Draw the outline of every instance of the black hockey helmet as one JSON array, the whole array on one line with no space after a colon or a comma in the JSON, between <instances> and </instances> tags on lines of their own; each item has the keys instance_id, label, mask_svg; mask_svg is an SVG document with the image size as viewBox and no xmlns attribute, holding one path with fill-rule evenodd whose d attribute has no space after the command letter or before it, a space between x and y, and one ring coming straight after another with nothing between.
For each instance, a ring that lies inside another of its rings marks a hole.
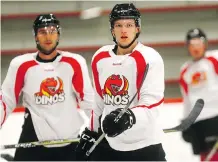
<instances>
[{"instance_id":1,"label":"black hockey helmet","mask_svg":"<svg viewBox=\"0 0 218 162\"><path fill-rule=\"evenodd\" d=\"M134 5L133 3L125 3L121 4L116 4L112 10L109 16L110 26L111 33L114 27L114 23L116 20L125 19L134 19L137 27L141 28L141 15L139 11ZM140 34L140 29L139 31L135 37L129 45L125 46L118 45L120 46L120 47L125 49L131 46L134 42L139 36ZM117 45L117 42L115 37L112 33L113 39L113 40Z\"/></svg>"},{"instance_id":2,"label":"black hockey helmet","mask_svg":"<svg viewBox=\"0 0 218 162\"><path fill-rule=\"evenodd\" d=\"M186 41L188 44L190 40L194 38L199 38L205 41L206 43L207 41L207 37L203 30L202 30L199 28L193 28L195 29L190 29L187 33L186 37Z\"/></svg>"},{"instance_id":3,"label":"black hockey helmet","mask_svg":"<svg viewBox=\"0 0 218 162\"><path fill-rule=\"evenodd\" d=\"M109 16L109 18L110 24L112 29L114 25L114 23L115 21L121 19L134 19L136 24L136 26L140 27L141 25L141 15L139 11L134 5L133 3L125 3L121 4L116 4L112 10Z\"/></svg>"},{"instance_id":4,"label":"black hockey helmet","mask_svg":"<svg viewBox=\"0 0 218 162\"><path fill-rule=\"evenodd\" d=\"M37 31L38 29L44 27L51 26L55 26L57 28L59 35L60 33L60 22L56 17L55 15L51 14L42 14L38 15L33 24L33 32L35 37L37 33Z\"/></svg>"},{"instance_id":5,"label":"black hockey helmet","mask_svg":"<svg viewBox=\"0 0 218 162\"><path fill-rule=\"evenodd\" d=\"M38 15L33 24L33 33L35 37L37 34L38 29L41 28L47 27L50 26L55 26L57 28L59 36L60 34L60 30L61 30L60 26L60 22L56 17L55 15L51 14L42 14ZM55 50L59 43L59 37L56 43L55 47L54 47L49 51L44 50L40 45L38 41L37 39L36 42L36 43L38 50L44 54L48 55L52 53Z\"/></svg>"}]
</instances>

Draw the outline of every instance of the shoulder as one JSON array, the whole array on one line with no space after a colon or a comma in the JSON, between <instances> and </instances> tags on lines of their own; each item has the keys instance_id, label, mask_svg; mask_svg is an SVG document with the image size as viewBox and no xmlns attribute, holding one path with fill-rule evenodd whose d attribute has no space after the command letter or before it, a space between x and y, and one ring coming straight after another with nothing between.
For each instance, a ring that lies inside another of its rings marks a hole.
<instances>
[{"instance_id":1,"label":"shoulder","mask_svg":"<svg viewBox=\"0 0 218 162\"><path fill-rule=\"evenodd\" d=\"M21 66L22 65L28 65L26 66L36 65L37 63L35 60L36 53L28 53L26 54L25 54L17 56L11 60L10 66L13 67L17 68Z\"/></svg>"},{"instance_id":2,"label":"shoulder","mask_svg":"<svg viewBox=\"0 0 218 162\"><path fill-rule=\"evenodd\" d=\"M62 57L62 61L69 62L67 63L71 62L75 62L75 61L79 63L80 64L86 64L86 60L85 59L82 55L75 53L73 53L65 51L59 51L60 54L61 52Z\"/></svg>"},{"instance_id":3,"label":"shoulder","mask_svg":"<svg viewBox=\"0 0 218 162\"><path fill-rule=\"evenodd\" d=\"M207 51L205 54L206 58L209 57L213 57L217 59L218 59L218 50L209 50L211 51Z\"/></svg>"},{"instance_id":4,"label":"shoulder","mask_svg":"<svg viewBox=\"0 0 218 162\"><path fill-rule=\"evenodd\" d=\"M184 62L180 68L180 73L182 73L187 70L191 62L190 61L186 61L185 64Z\"/></svg>"},{"instance_id":5,"label":"shoulder","mask_svg":"<svg viewBox=\"0 0 218 162\"><path fill-rule=\"evenodd\" d=\"M144 58L146 60L150 63L154 64L159 63L157 64L162 63L163 65L163 60L161 55L160 55L158 51L157 51L153 48L148 46L142 45L144 44L139 43L136 48L136 49Z\"/></svg>"},{"instance_id":6,"label":"shoulder","mask_svg":"<svg viewBox=\"0 0 218 162\"><path fill-rule=\"evenodd\" d=\"M114 45L106 45L104 46L103 46L96 51L92 58L92 61L98 59L104 58L105 57L109 57L109 51L110 51L116 46Z\"/></svg>"}]
</instances>

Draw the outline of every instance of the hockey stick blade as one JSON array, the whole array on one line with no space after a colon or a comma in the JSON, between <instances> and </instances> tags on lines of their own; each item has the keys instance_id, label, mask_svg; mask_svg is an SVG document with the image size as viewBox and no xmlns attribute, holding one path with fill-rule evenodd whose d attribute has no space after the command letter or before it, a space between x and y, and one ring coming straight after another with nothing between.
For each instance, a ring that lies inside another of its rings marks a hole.
<instances>
[{"instance_id":1,"label":"hockey stick blade","mask_svg":"<svg viewBox=\"0 0 218 162\"><path fill-rule=\"evenodd\" d=\"M22 148L29 148L39 146L44 146L51 145L64 144L68 143L79 142L79 138L75 138L77 139L70 139L54 140L41 141L31 142L22 143L14 144L4 145L0 146L1 149L7 149Z\"/></svg>"},{"instance_id":2,"label":"hockey stick blade","mask_svg":"<svg viewBox=\"0 0 218 162\"><path fill-rule=\"evenodd\" d=\"M181 124L177 126L172 128L162 130L164 131L164 133L175 132L179 131L183 131L185 130L193 124L201 112L204 106L204 100L202 99L198 99L195 104L192 110L187 118L181 122Z\"/></svg>"},{"instance_id":3,"label":"hockey stick blade","mask_svg":"<svg viewBox=\"0 0 218 162\"><path fill-rule=\"evenodd\" d=\"M145 70L140 86L138 90L137 88L137 91L130 101L129 102L125 107L117 116L114 121L117 122L119 120L129 107L137 95L139 93L142 86L147 75L149 67L149 64L147 64L145 68ZM86 153L86 156L88 156L92 153L95 148L104 138L106 134L104 133L103 133L92 146Z\"/></svg>"}]
</instances>

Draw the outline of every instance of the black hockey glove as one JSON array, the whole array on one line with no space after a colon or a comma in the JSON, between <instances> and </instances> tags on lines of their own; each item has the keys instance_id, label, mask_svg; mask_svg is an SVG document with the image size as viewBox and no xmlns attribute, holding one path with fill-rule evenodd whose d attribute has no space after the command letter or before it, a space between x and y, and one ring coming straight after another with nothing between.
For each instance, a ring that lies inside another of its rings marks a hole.
<instances>
[{"instance_id":1,"label":"black hockey glove","mask_svg":"<svg viewBox=\"0 0 218 162\"><path fill-rule=\"evenodd\" d=\"M109 137L115 137L120 134L126 130L131 128L136 122L136 119L134 113L129 109L125 112L121 118L115 123L114 121L115 119L118 115L123 109L121 108L119 108L114 111L113 110L110 114L106 115L103 121L103 130L108 136Z\"/></svg>"},{"instance_id":2,"label":"black hockey glove","mask_svg":"<svg viewBox=\"0 0 218 162\"><path fill-rule=\"evenodd\" d=\"M81 137L79 143L76 148L75 150L76 154L76 160L80 161L84 161L89 160L87 159L90 157L86 156L86 152L91 148L94 143L99 137L100 136L99 133L92 131L91 132L88 128L84 128L86 129L82 132Z\"/></svg>"}]
</instances>

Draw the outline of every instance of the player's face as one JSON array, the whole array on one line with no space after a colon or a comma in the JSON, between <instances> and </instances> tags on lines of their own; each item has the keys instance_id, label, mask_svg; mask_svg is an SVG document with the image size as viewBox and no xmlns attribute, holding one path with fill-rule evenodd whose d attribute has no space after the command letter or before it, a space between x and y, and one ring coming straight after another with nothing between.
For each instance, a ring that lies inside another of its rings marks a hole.
<instances>
[{"instance_id":1,"label":"player's face","mask_svg":"<svg viewBox=\"0 0 218 162\"><path fill-rule=\"evenodd\" d=\"M116 40L120 45L125 46L129 45L135 37L136 35L139 31L139 27L136 27L135 20L131 19L124 19L122 20L123 19L115 21L113 30L112 32L116 39Z\"/></svg>"},{"instance_id":2,"label":"player's face","mask_svg":"<svg viewBox=\"0 0 218 162\"><path fill-rule=\"evenodd\" d=\"M54 26L47 26L49 27L39 28L37 32L36 39L43 50L44 49L45 51L49 51L55 47L57 42L59 38L59 36L57 28Z\"/></svg>"},{"instance_id":3,"label":"player's face","mask_svg":"<svg viewBox=\"0 0 218 162\"><path fill-rule=\"evenodd\" d=\"M199 38L193 38L195 39L191 39L188 45L188 49L191 56L192 56L193 60L198 60L203 57L205 53L206 47L205 41Z\"/></svg>"}]
</instances>

